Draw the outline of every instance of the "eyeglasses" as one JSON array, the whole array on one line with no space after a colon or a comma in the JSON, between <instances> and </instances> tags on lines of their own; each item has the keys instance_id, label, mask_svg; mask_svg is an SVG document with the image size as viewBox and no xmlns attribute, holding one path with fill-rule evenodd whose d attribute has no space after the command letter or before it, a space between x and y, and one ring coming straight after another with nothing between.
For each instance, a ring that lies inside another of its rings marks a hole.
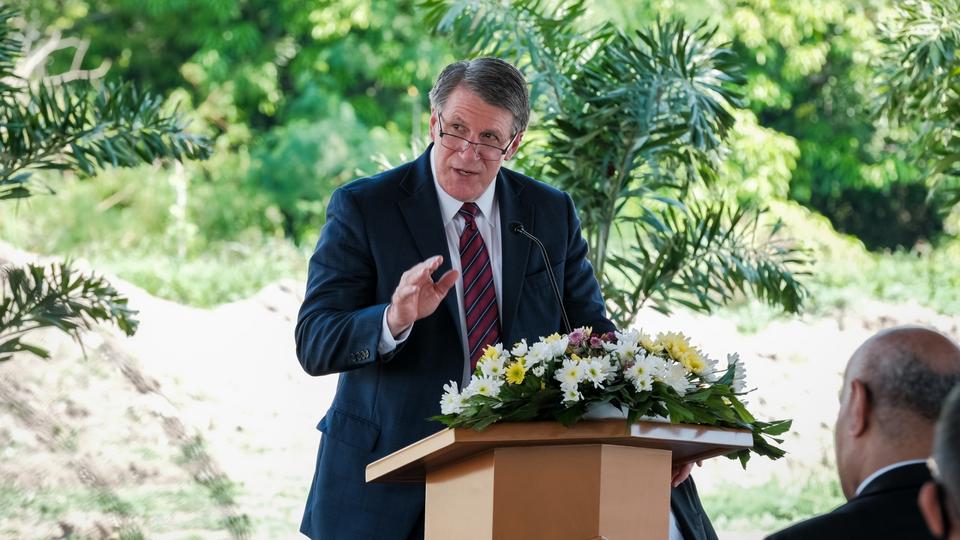
<instances>
[{"instance_id":1,"label":"eyeglasses","mask_svg":"<svg viewBox=\"0 0 960 540\"><path fill-rule=\"evenodd\" d=\"M509 148L517 138L518 133L513 137L506 147L502 148L484 143L472 141L450 133L443 130L442 117L442 113L438 113L438 117L440 144L446 148L458 152L462 152L473 145L477 156L486 161L499 161L507 152Z\"/></svg>"},{"instance_id":2,"label":"eyeglasses","mask_svg":"<svg viewBox=\"0 0 960 540\"><path fill-rule=\"evenodd\" d=\"M935 488L942 518L944 531L943 538L949 537L951 522L949 515L951 511L951 506L953 502L943 483L942 477L940 473L938 465L934 457L930 456L926 461L926 465L931 475ZM952 507L955 511L959 509Z\"/></svg>"}]
</instances>

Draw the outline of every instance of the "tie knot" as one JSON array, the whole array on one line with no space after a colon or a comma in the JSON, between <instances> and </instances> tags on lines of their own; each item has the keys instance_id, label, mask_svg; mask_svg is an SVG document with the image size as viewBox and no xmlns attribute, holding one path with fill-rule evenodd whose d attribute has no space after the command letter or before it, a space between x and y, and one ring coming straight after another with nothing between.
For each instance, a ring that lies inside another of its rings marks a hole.
<instances>
[{"instance_id":1,"label":"tie knot","mask_svg":"<svg viewBox=\"0 0 960 540\"><path fill-rule=\"evenodd\" d=\"M472 202L464 203L464 204L458 212L461 216L462 215L467 222L472 222L476 216L481 212L477 204Z\"/></svg>"}]
</instances>

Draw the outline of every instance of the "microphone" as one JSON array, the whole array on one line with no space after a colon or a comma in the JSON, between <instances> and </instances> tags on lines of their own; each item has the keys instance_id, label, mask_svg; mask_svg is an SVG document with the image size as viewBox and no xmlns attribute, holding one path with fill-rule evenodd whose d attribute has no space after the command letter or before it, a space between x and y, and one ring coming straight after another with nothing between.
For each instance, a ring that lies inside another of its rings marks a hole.
<instances>
[{"instance_id":1,"label":"microphone","mask_svg":"<svg viewBox=\"0 0 960 540\"><path fill-rule=\"evenodd\" d=\"M571 333L572 329L564 306L563 300L558 287L546 249L539 239L525 229L522 223L518 222L511 222L509 226L511 232L524 236L536 243L540 248L546 267L546 272L548 277L560 309L563 323L567 334Z\"/></svg>"}]
</instances>

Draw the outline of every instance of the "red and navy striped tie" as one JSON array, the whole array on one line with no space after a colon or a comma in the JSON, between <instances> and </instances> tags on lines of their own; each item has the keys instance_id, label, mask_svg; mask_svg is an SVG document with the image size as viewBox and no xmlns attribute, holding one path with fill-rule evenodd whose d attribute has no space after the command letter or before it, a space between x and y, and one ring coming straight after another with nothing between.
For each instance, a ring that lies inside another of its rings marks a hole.
<instances>
[{"instance_id":1,"label":"red and navy striped tie","mask_svg":"<svg viewBox=\"0 0 960 540\"><path fill-rule=\"evenodd\" d=\"M465 203L458 213L465 219L465 226L461 234L459 244L464 305L471 371L475 367L486 346L497 343L500 339L499 315L490 259L474 217L481 211L475 203Z\"/></svg>"}]
</instances>

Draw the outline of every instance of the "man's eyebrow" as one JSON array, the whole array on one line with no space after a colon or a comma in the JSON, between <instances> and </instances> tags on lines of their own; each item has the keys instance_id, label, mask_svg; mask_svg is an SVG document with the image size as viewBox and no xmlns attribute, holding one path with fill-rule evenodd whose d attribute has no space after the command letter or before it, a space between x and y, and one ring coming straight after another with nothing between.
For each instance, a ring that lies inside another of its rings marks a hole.
<instances>
[{"instance_id":1,"label":"man's eyebrow","mask_svg":"<svg viewBox=\"0 0 960 540\"><path fill-rule=\"evenodd\" d=\"M504 136L497 128L490 128L492 129L487 129L480 132L481 135L486 134L494 135L496 137L500 140L503 140ZM451 115L450 122L452 123L459 124L466 127L470 127L469 126L462 117L455 113L456 114Z\"/></svg>"}]
</instances>

